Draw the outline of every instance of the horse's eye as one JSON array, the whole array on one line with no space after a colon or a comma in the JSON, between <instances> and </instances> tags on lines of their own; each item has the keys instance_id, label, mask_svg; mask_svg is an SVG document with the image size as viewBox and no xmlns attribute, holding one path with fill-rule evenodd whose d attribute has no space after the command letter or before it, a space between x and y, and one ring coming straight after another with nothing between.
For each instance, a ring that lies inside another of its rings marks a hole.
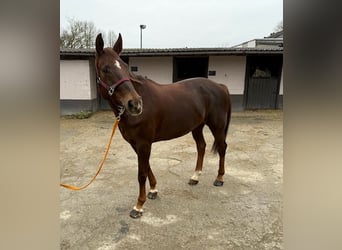
<instances>
[{"instance_id":1,"label":"horse's eye","mask_svg":"<svg viewBox=\"0 0 342 250\"><path fill-rule=\"evenodd\" d=\"M102 70L102 72L106 74L110 72L110 70L108 66L105 66Z\"/></svg>"}]
</instances>

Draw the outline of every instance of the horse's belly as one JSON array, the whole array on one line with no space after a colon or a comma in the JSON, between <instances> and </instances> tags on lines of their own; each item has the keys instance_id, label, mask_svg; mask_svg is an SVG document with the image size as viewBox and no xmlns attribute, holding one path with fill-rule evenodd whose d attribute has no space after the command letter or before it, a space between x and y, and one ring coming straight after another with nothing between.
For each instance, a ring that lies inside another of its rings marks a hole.
<instances>
[{"instance_id":1,"label":"horse's belly","mask_svg":"<svg viewBox=\"0 0 342 250\"><path fill-rule=\"evenodd\" d=\"M202 122L203 124L203 119L199 117L195 119L186 119L170 120L166 120L158 126L156 128L154 141L168 140L180 137L190 132L200 125Z\"/></svg>"},{"instance_id":2,"label":"horse's belly","mask_svg":"<svg viewBox=\"0 0 342 250\"><path fill-rule=\"evenodd\" d=\"M156 141L169 140L180 137L185 135L191 131L193 130L187 129L189 130L177 131L169 131L163 134L161 130L158 134L157 133L153 141L156 142Z\"/></svg>"}]
</instances>

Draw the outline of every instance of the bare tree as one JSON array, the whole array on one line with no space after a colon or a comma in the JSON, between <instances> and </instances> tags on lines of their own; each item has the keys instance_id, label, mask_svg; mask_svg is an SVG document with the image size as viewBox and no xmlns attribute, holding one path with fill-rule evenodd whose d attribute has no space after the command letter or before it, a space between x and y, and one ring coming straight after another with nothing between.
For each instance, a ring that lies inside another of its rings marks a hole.
<instances>
[{"instance_id":1,"label":"bare tree","mask_svg":"<svg viewBox=\"0 0 342 250\"><path fill-rule=\"evenodd\" d=\"M117 38L117 36L113 30L109 30L107 33L107 44L109 47L113 47L115 42Z\"/></svg>"},{"instance_id":2,"label":"bare tree","mask_svg":"<svg viewBox=\"0 0 342 250\"><path fill-rule=\"evenodd\" d=\"M69 26L68 28L63 30L60 35L60 47L63 48L94 48L94 43L97 30L93 22L84 21L80 21L72 19L70 19L69 22Z\"/></svg>"},{"instance_id":3,"label":"bare tree","mask_svg":"<svg viewBox=\"0 0 342 250\"><path fill-rule=\"evenodd\" d=\"M274 29L274 32L278 32L283 30L283 21L280 21Z\"/></svg>"},{"instance_id":4,"label":"bare tree","mask_svg":"<svg viewBox=\"0 0 342 250\"><path fill-rule=\"evenodd\" d=\"M114 31L110 30L107 32L96 28L93 22L85 21L80 21L73 19L68 19L69 26L61 31L60 38L60 48L95 48L95 39L97 34L101 32L106 46L113 47L117 37Z\"/></svg>"}]
</instances>

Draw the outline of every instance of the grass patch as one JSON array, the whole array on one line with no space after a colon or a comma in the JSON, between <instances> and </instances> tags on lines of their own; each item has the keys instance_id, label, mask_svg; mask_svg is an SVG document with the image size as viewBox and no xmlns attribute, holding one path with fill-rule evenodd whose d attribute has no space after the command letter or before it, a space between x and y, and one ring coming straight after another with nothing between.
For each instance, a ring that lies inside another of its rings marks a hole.
<instances>
[{"instance_id":1,"label":"grass patch","mask_svg":"<svg viewBox=\"0 0 342 250\"><path fill-rule=\"evenodd\" d=\"M64 118L69 119L85 119L89 118L92 114L92 112L90 111L80 111L79 113L68 115L63 116Z\"/></svg>"}]
</instances>

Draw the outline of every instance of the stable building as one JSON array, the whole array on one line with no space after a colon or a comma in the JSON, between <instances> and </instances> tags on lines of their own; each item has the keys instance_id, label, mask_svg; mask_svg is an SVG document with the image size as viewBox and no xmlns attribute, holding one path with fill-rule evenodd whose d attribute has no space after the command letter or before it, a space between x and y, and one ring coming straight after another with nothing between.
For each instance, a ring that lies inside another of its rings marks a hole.
<instances>
[{"instance_id":1,"label":"stable building","mask_svg":"<svg viewBox=\"0 0 342 250\"><path fill-rule=\"evenodd\" d=\"M282 77L283 55L283 47L275 44L269 46L253 47L241 46L226 48L188 48L166 49L124 49L120 57L129 65L129 70L135 74L145 76L161 84L167 84L188 78L197 77L205 77L219 83L227 85L231 95L233 112L248 109L281 109L283 101L283 81ZM76 113L83 111L93 111L110 109L107 101L102 99L97 92L95 68L95 49L60 49L60 110L62 115Z\"/></svg>"}]
</instances>

